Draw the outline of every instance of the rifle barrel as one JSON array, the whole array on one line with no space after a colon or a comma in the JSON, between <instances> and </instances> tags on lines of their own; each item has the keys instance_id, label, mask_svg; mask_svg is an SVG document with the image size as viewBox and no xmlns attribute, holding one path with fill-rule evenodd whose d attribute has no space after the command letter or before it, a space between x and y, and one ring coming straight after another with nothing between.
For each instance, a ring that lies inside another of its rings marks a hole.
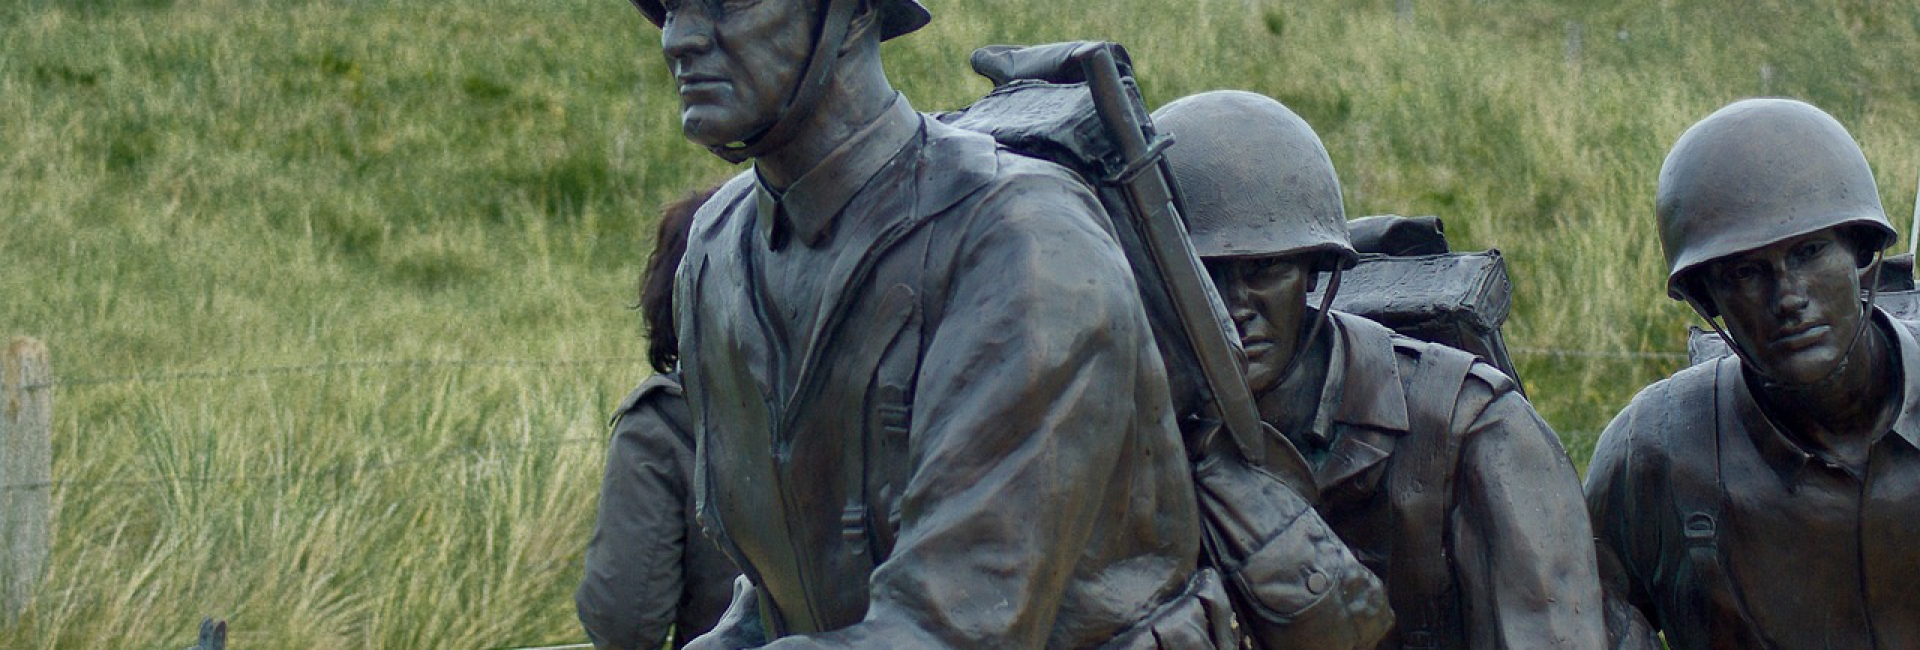
<instances>
[{"instance_id":1,"label":"rifle barrel","mask_svg":"<svg viewBox=\"0 0 1920 650\"><path fill-rule=\"evenodd\" d=\"M1248 460L1266 466L1311 500L1314 484L1304 459L1287 440L1267 433L1229 337L1215 316L1210 287L1185 231L1164 157L1148 139L1109 49L1101 47L1081 55L1095 107L1110 134L1116 138L1126 161L1115 180L1123 186L1135 224L1160 271L1187 341L1198 362L1218 416L1237 448Z\"/></svg>"}]
</instances>

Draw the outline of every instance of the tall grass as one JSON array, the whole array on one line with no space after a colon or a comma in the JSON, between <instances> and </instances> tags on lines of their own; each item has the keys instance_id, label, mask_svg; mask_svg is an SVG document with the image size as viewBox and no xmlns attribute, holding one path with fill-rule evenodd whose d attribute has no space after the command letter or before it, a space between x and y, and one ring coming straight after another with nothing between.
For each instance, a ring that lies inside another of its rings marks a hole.
<instances>
[{"instance_id":1,"label":"tall grass","mask_svg":"<svg viewBox=\"0 0 1920 650\"><path fill-rule=\"evenodd\" d=\"M45 338L61 376L77 379L380 359L580 359L640 355L630 291L656 205L730 170L679 138L654 31L620 0L323 2L315 0L17 0L0 8L0 332ZM1456 247L1505 250L1517 288L1509 339L1517 348L1679 352L1687 314L1664 299L1651 213L1652 180L1666 148L1686 125L1732 99L1765 93L1802 97L1835 113L1862 141L1892 213L1913 205L1920 102L1920 8L1867 0L1732 3L1416 0L1408 17L1387 0L973 1L933 3L934 25L885 48L892 77L921 110L956 108L988 88L965 68L965 54L978 44L1100 38L1128 44L1151 104L1212 87L1253 89L1285 100L1320 130L1342 175L1350 214L1440 214ZM569 597L590 523L608 408L646 371L637 363L557 366L339 366L327 371L68 385L56 390L54 559L33 606L0 633L0 647L179 647L202 614L230 618L236 648L475 648L578 639ZM1533 400L1583 462L1595 433L1638 387L1674 369L1676 362L1519 354Z\"/></svg>"}]
</instances>

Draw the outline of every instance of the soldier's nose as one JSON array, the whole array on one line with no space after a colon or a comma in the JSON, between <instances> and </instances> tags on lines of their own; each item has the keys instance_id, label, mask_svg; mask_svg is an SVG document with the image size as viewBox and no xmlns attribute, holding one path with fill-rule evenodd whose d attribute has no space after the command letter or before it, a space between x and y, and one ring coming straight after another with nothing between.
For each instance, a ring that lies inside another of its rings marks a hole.
<instances>
[{"instance_id":1,"label":"soldier's nose","mask_svg":"<svg viewBox=\"0 0 1920 650\"><path fill-rule=\"evenodd\" d=\"M711 49L713 45L712 25L710 21L700 17L694 12L686 12L685 16L674 16L667 21L662 30L662 52L669 61L675 61L684 57Z\"/></svg>"},{"instance_id":2,"label":"soldier's nose","mask_svg":"<svg viewBox=\"0 0 1920 650\"><path fill-rule=\"evenodd\" d=\"M1243 300L1229 301L1228 313L1234 324L1243 334L1247 326L1259 313Z\"/></svg>"},{"instance_id":3,"label":"soldier's nose","mask_svg":"<svg viewBox=\"0 0 1920 650\"><path fill-rule=\"evenodd\" d=\"M1783 315L1795 314L1807 308L1809 301L1805 284L1797 278L1789 276L1781 280L1776 291L1775 306L1776 312Z\"/></svg>"}]
</instances>

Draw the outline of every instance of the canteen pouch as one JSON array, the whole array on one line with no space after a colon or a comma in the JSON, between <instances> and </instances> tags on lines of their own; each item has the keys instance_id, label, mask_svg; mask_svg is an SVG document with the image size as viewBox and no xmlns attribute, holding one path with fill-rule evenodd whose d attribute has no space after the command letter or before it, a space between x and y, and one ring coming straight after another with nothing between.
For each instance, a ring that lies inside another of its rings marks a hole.
<instances>
[{"instance_id":1,"label":"canteen pouch","mask_svg":"<svg viewBox=\"0 0 1920 650\"><path fill-rule=\"evenodd\" d=\"M1367 570L1305 500L1274 476L1227 453L1211 453L1194 465L1195 485L1202 507L1204 541L1209 559L1222 574L1245 634L1257 647L1272 650L1311 648L1332 650L1369 648L1389 630L1394 619L1380 579Z\"/></svg>"}]
</instances>

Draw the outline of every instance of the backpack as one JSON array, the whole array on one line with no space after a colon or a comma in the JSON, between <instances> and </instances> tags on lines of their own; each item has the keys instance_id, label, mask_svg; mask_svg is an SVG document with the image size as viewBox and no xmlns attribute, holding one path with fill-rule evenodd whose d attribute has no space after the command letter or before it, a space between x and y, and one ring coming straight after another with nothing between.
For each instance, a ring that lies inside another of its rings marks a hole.
<instances>
[{"instance_id":1,"label":"backpack","mask_svg":"<svg viewBox=\"0 0 1920 650\"><path fill-rule=\"evenodd\" d=\"M1157 345L1167 366L1176 412L1181 415L1202 523L1203 563L1220 573L1247 646L1276 650L1291 648L1370 648L1389 629L1392 618L1380 580L1359 563L1303 496L1274 474L1243 458L1218 431L1220 424L1201 416L1210 398L1197 361L1181 334L1184 330L1152 258L1128 214L1124 190L1112 180L1140 170L1127 170L1117 142L1100 117L1074 54L1088 47L1107 47L1120 67L1132 111L1143 125L1151 120L1132 81L1125 51L1115 44L1064 43L1027 48L987 47L972 54L973 69L997 84L991 92L963 110L934 116L944 123L990 135L1006 149L1061 165L1079 175L1098 198L1133 271ZM1234 332L1216 295L1210 297L1224 332Z\"/></svg>"},{"instance_id":2,"label":"backpack","mask_svg":"<svg viewBox=\"0 0 1920 650\"><path fill-rule=\"evenodd\" d=\"M1441 220L1433 216L1409 217L1382 215L1351 220L1348 225L1352 244L1361 255L1355 266L1345 272L1331 308L1372 319L1401 335L1473 353L1511 378L1524 396L1524 390L1501 331L1511 306L1512 287L1504 260L1498 249L1476 252L1453 252L1446 241ZM1317 304L1325 287L1317 285L1308 298L1309 304Z\"/></svg>"}]
</instances>

